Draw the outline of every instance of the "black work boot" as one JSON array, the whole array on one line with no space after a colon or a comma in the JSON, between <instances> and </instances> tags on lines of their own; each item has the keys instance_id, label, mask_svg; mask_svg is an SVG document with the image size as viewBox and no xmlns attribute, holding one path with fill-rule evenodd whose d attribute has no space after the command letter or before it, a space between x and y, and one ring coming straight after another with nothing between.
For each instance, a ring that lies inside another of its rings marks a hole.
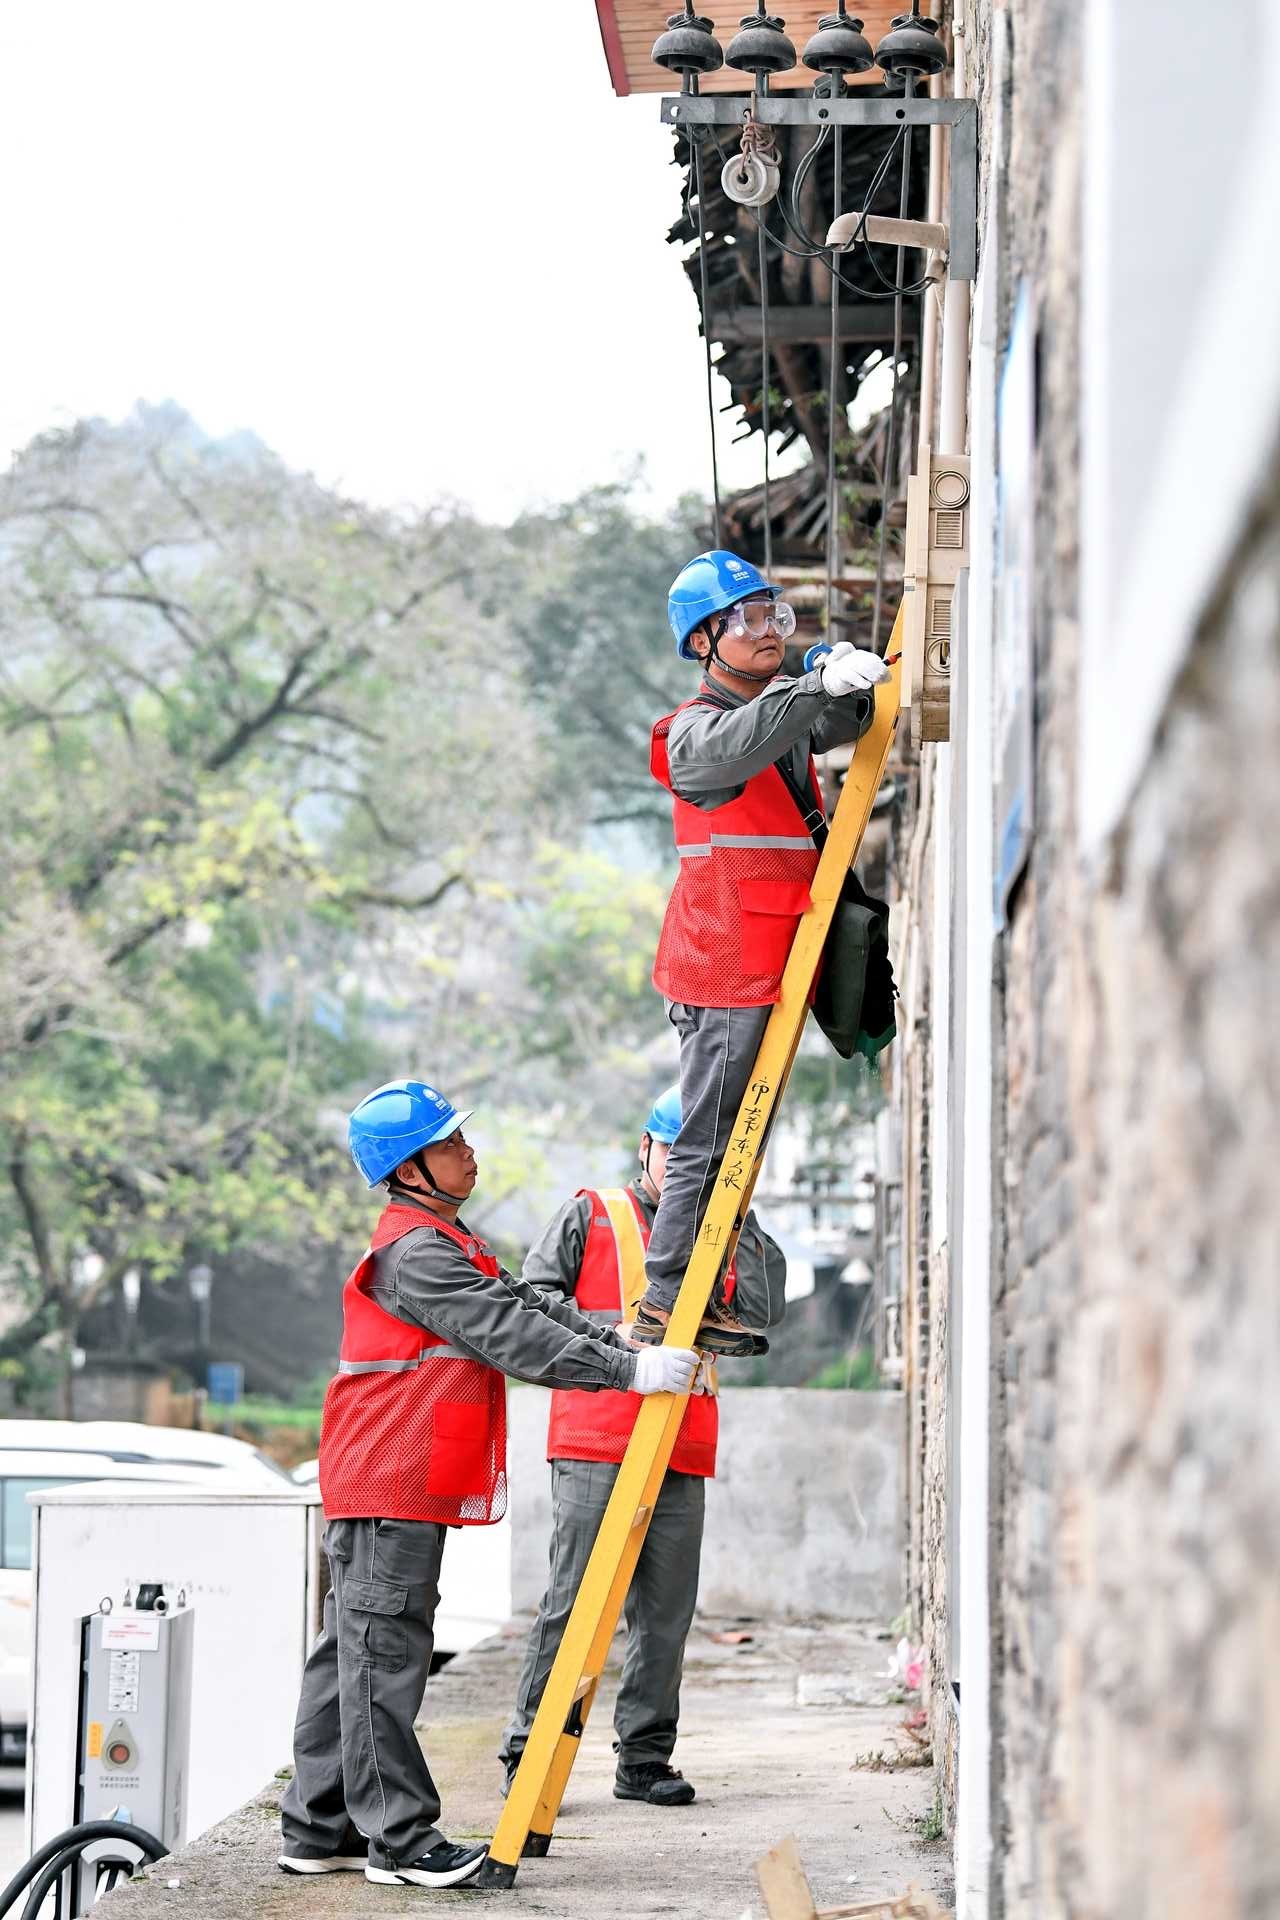
<instances>
[{"instance_id":1,"label":"black work boot","mask_svg":"<svg viewBox=\"0 0 1280 1920\"><path fill-rule=\"evenodd\" d=\"M620 1799L641 1801L660 1806L684 1806L695 1800L695 1788L665 1761L643 1761L629 1765L620 1761L616 1772L614 1796Z\"/></svg>"}]
</instances>

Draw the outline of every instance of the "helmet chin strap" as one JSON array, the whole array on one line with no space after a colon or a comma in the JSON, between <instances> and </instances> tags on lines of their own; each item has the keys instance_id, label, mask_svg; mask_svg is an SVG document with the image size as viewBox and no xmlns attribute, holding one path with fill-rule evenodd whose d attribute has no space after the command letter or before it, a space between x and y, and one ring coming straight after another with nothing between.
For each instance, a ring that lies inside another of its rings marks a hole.
<instances>
[{"instance_id":1,"label":"helmet chin strap","mask_svg":"<svg viewBox=\"0 0 1280 1920\"><path fill-rule=\"evenodd\" d=\"M411 1156L412 1163L416 1166L423 1177L426 1191L430 1196L451 1206L461 1207L469 1196L452 1194L434 1184L426 1160L426 1149L420 1149Z\"/></svg>"},{"instance_id":2,"label":"helmet chin strap","mask_svg":"<svg viewBox=\"0 0 1280 1920\"><path fill-rule=\"evenodd\" d=\"M660 1192L652 1178L649 1169L653 1141L650 1135L649 1144L644 1153L641 1163L643 1180L656 1204L660 1199Z\"/></svg>"},{"instance_id":3,"label":"helmet chin strap","mask_svg":"<svg viewBox=\"0 0 1280 1920\"><path fill-rule=\"evenodd\" d=\"M776 670L762 673L735 667L726 662L718 651L719 643L724 634L727 622L721 620L719 631L709 636L710 642L709 652L706 658L708 662L713 662L726 674L750 683L763 685L776 678Z\"/></svg>"}]
</instances>

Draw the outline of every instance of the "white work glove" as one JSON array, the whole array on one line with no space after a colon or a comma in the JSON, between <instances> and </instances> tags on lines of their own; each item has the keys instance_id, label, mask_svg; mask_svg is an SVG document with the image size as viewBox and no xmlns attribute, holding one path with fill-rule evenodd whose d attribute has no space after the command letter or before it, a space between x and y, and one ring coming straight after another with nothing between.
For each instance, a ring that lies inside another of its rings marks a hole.
<instances>
[{"instance_id":1,"label":"white work glove","mask_svg":"<svg viewBox=\"0 0 1280 1920\"><path fill-rule=\"evenodd\" d=\"M684 1394L690 1391L700 1358L693 1351L663 1346L657 1347L650 1346L639 1349L632 1390L641 1394L664 1393Z\"/></svg>"},{"instance_id":2,"label":"white work glove","mask_svg":"<svg viewBox=\"0 0 1280 1920\"><path fill-rule=\"evenodd\" d=\"M821 663L820 672L823 690L828 696L839 697L856 692L867 692L890 677L889 669L881 657L873 652L856 648L850 642L842 641L836 643Z\"/></svg>"}]
</instances>

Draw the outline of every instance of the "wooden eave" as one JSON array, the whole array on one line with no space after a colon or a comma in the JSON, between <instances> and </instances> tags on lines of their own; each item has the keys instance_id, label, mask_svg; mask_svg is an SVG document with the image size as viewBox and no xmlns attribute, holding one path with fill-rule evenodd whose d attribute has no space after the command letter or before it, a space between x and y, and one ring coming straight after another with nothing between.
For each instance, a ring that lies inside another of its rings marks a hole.
<instances>
[{"instance_id":1,"label":"wooden eave","mask_svg":"<svg viewBox=\"0 0 1280 1920\"><path fill-rule=\"evenodd\" d=\"M620 97L638 93L679 93L679 77L654 66L649 57L653 43L666 27L668 15L679 10L676 0L595 0L599 26L614 93ZM816 30L819 17L834 10L833 0L825 0L825 4L787 6L784 25L800 59L805 44ZM903 10L902 5L884 5L860 4L852 11L864 21L864 34L874 48L888 31L894 14ZM741 1L731 8L715 7L698 0L697 11L714 19L716 37L725 48L737 30L741 17L752 9ZM700 80L701 92L742 92L750 90L751 76L723 66L719 71ZM811 86L815 76L802 65L775 78L771 85L780 92ZM853 84L881 84L885 76L875 66L865 75L853 77Z\"/></svg>"}]
</instances>

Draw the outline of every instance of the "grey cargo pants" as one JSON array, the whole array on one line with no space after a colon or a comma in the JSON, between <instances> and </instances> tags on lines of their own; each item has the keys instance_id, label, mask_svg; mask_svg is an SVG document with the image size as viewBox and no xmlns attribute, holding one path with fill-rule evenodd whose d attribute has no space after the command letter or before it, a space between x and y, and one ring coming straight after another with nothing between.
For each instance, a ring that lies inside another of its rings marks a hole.
<instances>
[{"instance_id":1,"label":"grey cargo pants","mask_svg":"<svg viewBox=\"0 0 1280 1920\"><path fill-rule=\"evenodd\" d=\"M383 1519L331 1521L324 1539L333 1587L326 1599L323 1631L305 1666L294 1737L295 1774L280 1802L285 1852L297 1856L323 1857L349 1850L353 1827L368 1839L370 1864L386 1867L413 1861L441 1841L439 1796L413 1728L429 1676L441 1559L448 1529L444 1525Z\"/></svg>"},{"instance_id":2,"label":"grey cargo pants","mask_svg":"<svg viewBox=\"0 0 1280 1920\"><path fill-rule=\"evenodd\" d=\"M668 1156L662 1189L646 1255L646 1298L650 1304L671 1310L694 1247L697 1230L711 1195L772 1007L703 1008L672 1001L667 1015L680 1037L681 1128Z\"/></svg>"},{"instance_id":3,"label":"grey cargo pants","mask_svg":"<svg viewBox=\"0 0 1280 1920\"><path fill-rule=\"evenodd\" d=\"M627 1643L614 1717L621 1766L669 1759L676 1741L684 1647L695 1609L704 1516L705 1483L702 1477L668 1470L661 1487L626 1602ZM499 1758L508 1766L523 1750L619 1468L610 1462L552 1461L553 1514L549 1583L530 1637L520 1678L514 1714L505 1731Z\"/></svg>"}]
</instances>

